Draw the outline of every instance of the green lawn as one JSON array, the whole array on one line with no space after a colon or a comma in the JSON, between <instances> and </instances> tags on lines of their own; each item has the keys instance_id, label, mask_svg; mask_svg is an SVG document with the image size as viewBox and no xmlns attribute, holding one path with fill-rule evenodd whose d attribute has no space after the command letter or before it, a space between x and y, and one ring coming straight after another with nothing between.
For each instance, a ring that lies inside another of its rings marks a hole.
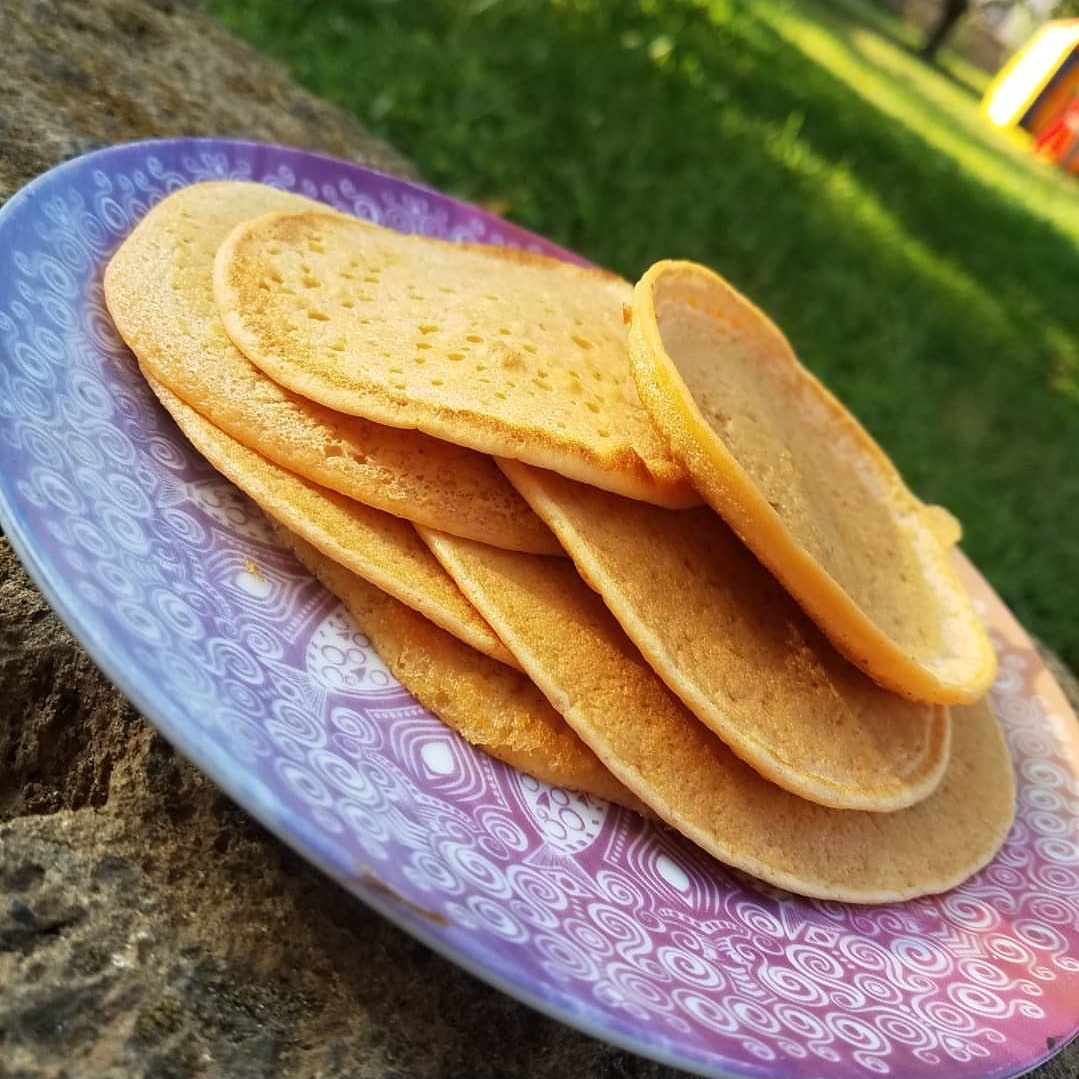
<instances>
[{"instance_id":1,"label":"green lawn","mask_svg":"<svg viewBox=\"0 0 1079 1079\"><path fill-rule=\"evenodd\" d=\"M912 52L913 34L869 0L758 0L454 0L206 0L229 26L287 64L304 84L353 112L412 159L430 183L493 208L633 279L660 257L696 258L718 270L773 315L808 364L844 399L887 449L921 497L948 505L965 524L964 547L1028 628L1079 669L1079 182L1040 163L983 123L976 108L987 78L949 56L940 71L925 67Z\"/></svg>"}]
</instances>

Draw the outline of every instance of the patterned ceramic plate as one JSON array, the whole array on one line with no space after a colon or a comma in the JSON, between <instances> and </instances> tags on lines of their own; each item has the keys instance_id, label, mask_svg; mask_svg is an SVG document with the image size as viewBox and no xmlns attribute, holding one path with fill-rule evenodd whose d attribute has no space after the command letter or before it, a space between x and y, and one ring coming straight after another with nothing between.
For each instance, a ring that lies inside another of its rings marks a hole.
<instances>
[{"instance_id":1,"label":"patterned ceramic plate","mask_svg":"<svg viewBox=\"0 0 1079 1079\"><path fill-rule=\"evenodd\" d=\"M215 140L183 140L119 146L69 162L31 183L0 210L0 523L45 594L101 667L162 733L260 821L357 896L455 962L516 997L588 1033L689 1071L710 1076L1013 1076L1035 1066L1079 1028L1079 724L1024 633L973 569L966 574L1001 652L1001 673L993 693L1016 762L1018 819L1000 856L965 885L943 896L874 909L798 899L729 872L675 837L618 808L538 783L473 751L408 697L337 602L278 547L250 503L192 452L142 383L102 304L101 273L111 252L150 206L176 187L207 178L248 178L295 190L396 229L560 252L540 239L443 195L344 163L288 149Z\"/></svg>"}]
</instances>

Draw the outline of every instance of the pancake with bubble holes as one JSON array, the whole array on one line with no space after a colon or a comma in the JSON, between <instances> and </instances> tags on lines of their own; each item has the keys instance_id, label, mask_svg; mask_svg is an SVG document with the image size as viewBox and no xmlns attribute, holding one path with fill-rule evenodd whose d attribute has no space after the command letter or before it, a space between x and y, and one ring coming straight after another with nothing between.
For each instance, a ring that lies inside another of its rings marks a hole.
<instances>
[{"instance_id":1,"label":"pancake with bubble holes","mask_svg":"<svg viewBox=\"0 0 1079 1079\"><path fill-rule=\"evenodd\" d=\"M806 896L858 903L886 903L944 891L962 882L992 858L1006 837L1014 813L1015 789L1011 760L1001 730L987 698L970 706L954 707L952 749L947 770L933 793L908 808L887 813L827 808L793 795L760 776L692 715L661 682L595 593L567 560L511 553L452 537L424 534L440 559L518 658L525 671L613 774L663 820L720 861L778 887Z\"/></svg>"},{"instance_id":2,"label":"pancake with bubble holes","mask_svg":"<svg viewBox=\"0 0 1079 1079\"><path fill-rule=\"evenodd\" d=\"M703 496L775 575L841 651L882 685L911 698L945 704L968 703L985 694L996 674L996 656L970 598L951 565L951 548L959 539L959 524L942 508L924 504L913 495L886 454L844 406L799 362L785 337L766 316L713 271L691 262L663 261L652 266L635 287L628 341L636 386L649 413Z\"/></svg>"},{"instance_id":3,"label":"pancake with bubble holes","mask_svg":"<svg viewBox=\"0 0 1079 1079\"><path fill-rule=\"evenodd\" d=\"M279 537L305 567L346 607L398 682L423 706L468 742L513 767L547 783L603 798L643 813L648 811L608 770L554 710L527 676L478 652L394 598L332 560L279 523L271 521Z\"/></svg>"},{"instance_id":4,"label":"pancake with bubble holes","mask_svg":"<svg viewBox=\"0 0 1079 1079\"><path fill-rule=\"evenodd\" d=\"M147 372L147 382L190 443L213 467L252 499L271 519L280 522L322 553L417 611L449 633L488 656L515 667L517 662L422 542L412 523L349 499L281 468L216 428Z\"/></svg>"},{"instance_id":5,"label":"pancake with bubble holes","mask_svg":"<svg viewBox=\"0 0 1079 1079\"><path fill-rule=\"evenodd\" d=\"M630 377L623 312L633 293L629 283L612 274L532 253L493 246L453 243L376 228L331 212L270 213L239 225L221 245L215 261L214 288L227 333L250 360L283 385L330 408L389 425L417 428L432 436L498 456L520 459L632 497L668 505L692 504L701 501L647 418Z\"/></svg>"},{"instance_id":6,"label":"pancake with bubble holes","mask_svg":"<svg viewBox=\"0 0 1079 1079\"><path fill-rule=\"evenodd\" d=\"M709 506L673 511L625 499L513 461L502 463L508 478L557 535L585 580L600 593L610 611L664 682L706 726L766 778L802 797L837 808L887 812L910 805L931 793L944 773L949 751L951 724L946 706L916 703L880 687L843 657Z\"/></svg>"},{"instance_id":7,"label":"pancake with bubble holes","mask_svg":"<svg viewBox=\"0 0 1079 1079\"><path fill-rule=\"evenodd\" d=\"M177 396L237 440L293 472L391 514L508 547L542 553L559 553L556 543L486 456L424 435L338 414L278 386L236 350L225 332L212 294L213 261L219 243L238 223L271 210L327 207L298 195L249 181L213 181L192 185L172 193L148 213L118 249L105 270L105 301L119 332L144 367Z\"/></svg>"}]
</instances>

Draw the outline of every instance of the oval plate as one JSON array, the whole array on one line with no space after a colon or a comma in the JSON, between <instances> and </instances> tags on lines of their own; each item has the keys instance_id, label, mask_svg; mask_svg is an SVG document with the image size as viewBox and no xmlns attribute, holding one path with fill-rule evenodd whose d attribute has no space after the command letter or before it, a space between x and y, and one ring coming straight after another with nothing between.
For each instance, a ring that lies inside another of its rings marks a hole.
<instances>
[{"instance_id":1,"label":"oval plate","mask_svg":"<svg viewBox=\"0 0 1079 1079\"><path fill-rule=\"evenodd\" d=\"M70 161L35 180L0 209L0 523L40 588L98 665L161 732L247 811L359 898L460 966L557 1019L647 1057L707 1076L804 1077L1006 1077L1024 1073L1064 1045L1079 1027L1079 724L1021 628L973 567L962 568L1002 658L993 696L1018 770L1018 816L1006 844L987 869L945 895L890 906L862 907L799 899L727 870L669 832L621 809L538 783L471 749L401 690L344 609L279 547L253 506L194 453L149 392L102 305L104 263L138 220L169 191L202 179L243 178L292 189L400 231L529 248L575 259L544 240L440 193L340 161L280 147L208 138L125 144Z\"/></svg>"}]
</instances>

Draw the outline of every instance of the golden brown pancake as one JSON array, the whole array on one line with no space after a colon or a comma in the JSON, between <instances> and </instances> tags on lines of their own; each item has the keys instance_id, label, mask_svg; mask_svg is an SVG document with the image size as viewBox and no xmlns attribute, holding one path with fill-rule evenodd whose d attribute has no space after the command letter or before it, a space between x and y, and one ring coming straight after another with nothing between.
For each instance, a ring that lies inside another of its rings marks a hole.
<instances>
[{"instance_id":1,"label":"golden brown pancake","mask_svg":"<svg viewBox=\"0 0 1079 1079\"><path fill-rule=\"evenodd\" d=\"M548 783L588 793L639 810L644 807L608 771L548 703L528 677L477 652L411 609L325 555L276 522L275 531L309 571L346 606L394 676L416 700L469 742L510 765Z\"/></svg>"},{"instance_id":2,"label":"golden brown pancake","mask_svg":"<svg viewBox=\"0 0 1079 1079\"><path fill-rule=\"evenodd\" d=\"M673 511L622 498L516 462L504 462L505 473L562 542L584 579L592 586L662 680L704 724L763 776L800 796L835 808L888 811L905 807L928 795L939 782L947 763L951 726L946 707L916 703L885 690L841 656L774 578L709 507Z\"/></svg>"},{"instance_id":3,"label":"golden brown pancake","mask_svg":"<svg viewBox=\"0 0 1079 1079\"><path fill-rule=\"evenodd\" d=\"M633 292L627 282L611 274L520 251L446 242L379 229L331 212L271 213L238 226L220 246L215 263L214 290L228 334L249 359L282 385L328 407L387 425L413 428L484 453L520 459L632 497L678 506L700 502L643 411L630 377L622 310Z\"/></svg>"},{"instance_id":4,"label":"golden brown pancake","mask_svg":"<svg viewBox=\"0 0 1079 1079\"><path fill-rule=\"evenodd\" d=\"M664 686L606 608L566 560L516 554L443 535L435 543L440 559L497 631L553 705L617 778L666 822L721 861L779 887L808 896L859 903L890 902L942 891L958 884L989 861L1005 839L1014 811L1014 778L1003 735L987 701L954 709L953 744L948 767L935 792L908 808L885 814L827 808L800 798L768 781L738 758Z\"/></svg>"},{"instance_id":5,"label":"golden brown pancake","mask_svg":"<svg viewBox=\"0 0 1079 1079\"><path fill-rule=\"evenodd\" d=\"M285 525L320 552L417 611L449 633L494 659L517 667L513 657L421 541L411 523L352 500L291 473L230 438L180 400L150 374L144 373L149 385L193 446L211 465L243 491L272 519Z\"/></svg>"},{"instance_id":6,"label":"golden brown pancake","mask_svg":"<svg viewBox=\"0 0 1079 1079\"><path fill-rule=\"evenodd\" d=\"M709 269L692 263L665 261L652 266L635 288L629 339L634 377L643 403L701 493L846 656L883 686L915 699L947 704L970 702L984 695L996 674L996 657L971 601L950 563L950 548L959 536L955 521L938 508L926 506L911 493L886 455L835 397L799 363L786 339L767 317Z\"/></svg>"},{"instance_id":7,"label":"golden brown pancake","mask_svg":"<svg viewBox=\"0 0 1079 1079\"><path fill-rule=\"evenodd\" d=\"M106 303L119 331L143 367L180 398L229 435L287 469L386 512L499 545L542 553L558 553L556 543L486 456L424 435L334 413L278 386L237 352L224 330L212 293L213 260L220 241L240 222L271 210L327 208L300 196L255 183L224 181L195 184L172 193L146 215L107 265L104 282Z\"/></svg>"}]
</instances>

